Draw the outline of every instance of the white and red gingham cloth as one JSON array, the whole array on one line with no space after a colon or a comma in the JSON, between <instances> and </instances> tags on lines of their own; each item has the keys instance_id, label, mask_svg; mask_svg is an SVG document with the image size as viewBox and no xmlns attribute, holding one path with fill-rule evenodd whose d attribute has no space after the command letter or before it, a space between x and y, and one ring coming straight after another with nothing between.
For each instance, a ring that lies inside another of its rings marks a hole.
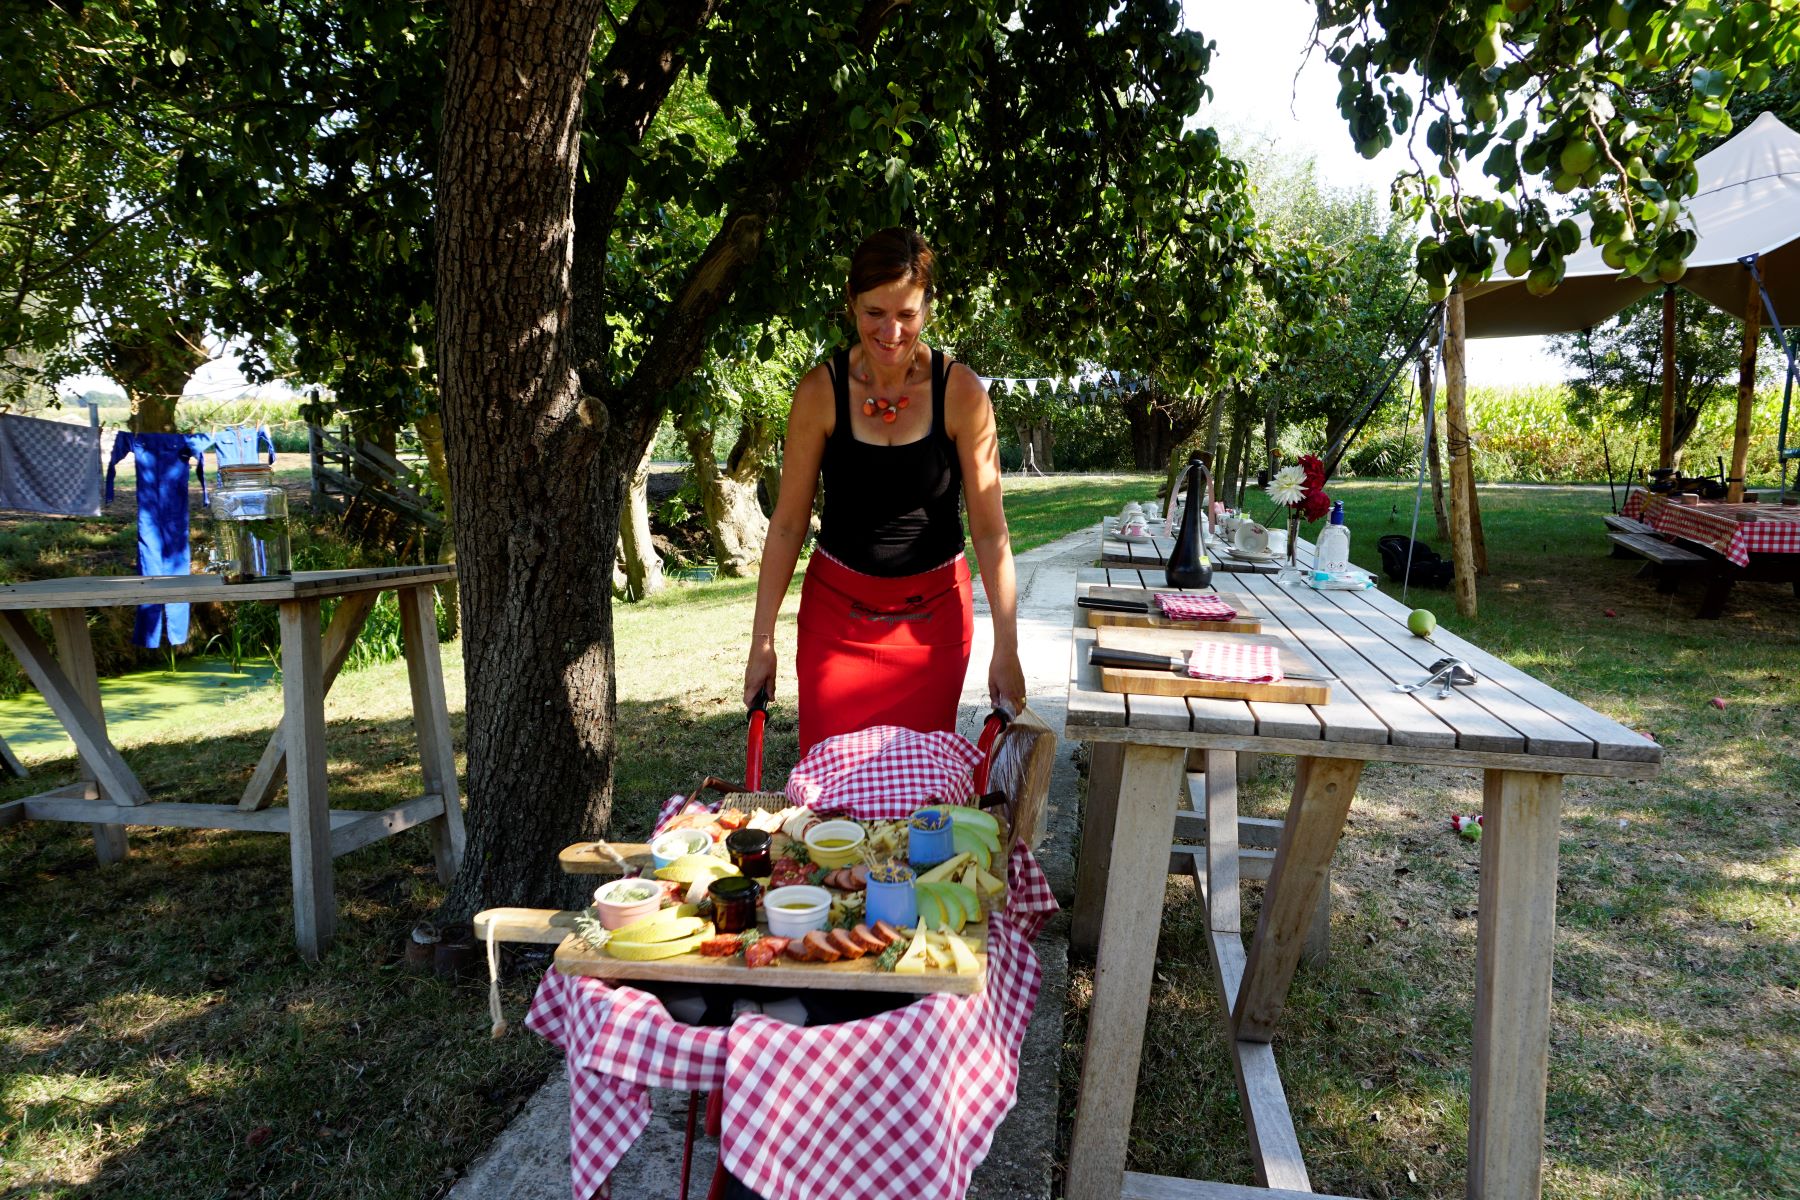
<instances>
[{"instance_id":1,"label":"white and red gingham cloth","mask_svg":"<svg viewBox=\"0 0 1800 1200\"><path fill-rule=\"evenodd\" d=\"M989 918L987 989L975 996L930 995L897 1010L859 1021L807 1029L750 1013L727 1028L690 1027L673 1020L655 997L631 987L547 971L525 1023L564 1050L571 1086L571 1175L574 1200L602 1195L607 1177L650 1120L649 1087L724 1091L721 1160L736 1177L769 1200L889 1200L961 1196L1016 1095L1019 1049L1041 985L1041 971L1028 942L1057 907L1044 875L1027 848L1017 844L1008 862L1009 909Z\"/></svg>"},{"instance_id":2,"label":"white and red gingham cloth","mask_svg":"<svg viewBox=\"0 0 1800 1200\"><path fill-rule=\"evenodd\" d=\"M1264 643L1204 639L1197 642L1188 659L1188 675L1194 678L1225 682L1252 683L1278 683L1284 678L1278 646Z\"/></svg>"},{"instance_id":3,"label":"white and red gingham cloth","mask_svg":"<svg viewBox=\"0 0 1800 1200\"><path fill-rule=\"evenodd\" d=\"M1727 504L1719 502L1675 503L1662 494L1651 495L1634 488L1622 509L1623 515L1641 520L1666 537L1679 537L1711 548L1739 567L1747 566L1752 553L1800 554L1800 508L1758 504Z\"/></svg>"},{"instance_id":4,"label":"white and red gingham cloth","mask_svg":"<svg viewBox=\"0 0 1800 1200\"><path fill-rule=\"evenodd\" d=\"M1156 603L1166 617L1177 620L1230 621L1238 615L1236 609L1217 595L1198 595L1160 592L1155 594Z\"/></svg>"},{"instance_id":5,"label":"white and red gingham cloth","mask_svg":"<svg viewBox=\"0 0 1800 1200\"><path fill-rule=\"evenodd\" d=\"M824 814L846 814L861 820L902 820L933 799L961 803L970 795L973 773L982 756L976 745L958 733L945 731L921 732L897 726L877 726L825 739L813 747L791 772L785 792L790 804L810 807Z\"/></svg>"}]
</instances>

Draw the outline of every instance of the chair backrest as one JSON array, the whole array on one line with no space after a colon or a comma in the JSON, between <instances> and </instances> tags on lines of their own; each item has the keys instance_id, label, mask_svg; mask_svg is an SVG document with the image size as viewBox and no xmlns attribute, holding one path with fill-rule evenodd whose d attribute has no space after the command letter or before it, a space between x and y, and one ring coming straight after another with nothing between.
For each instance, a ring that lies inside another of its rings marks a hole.
<instances>
[{"instance_id":1,"label":"chair backrest","mask_svg":"<svg viewBox=\"0 0 1800 1200\"><path fill-rule=\"evenodd\" d=\"M1050 782L1058 741L1055 731L1027 706L1021 710L996 740L988 781L989 788L1006 794L1008 820L1014 838L1034 849L1044 835Z\"/></svg>"}]
</instances>

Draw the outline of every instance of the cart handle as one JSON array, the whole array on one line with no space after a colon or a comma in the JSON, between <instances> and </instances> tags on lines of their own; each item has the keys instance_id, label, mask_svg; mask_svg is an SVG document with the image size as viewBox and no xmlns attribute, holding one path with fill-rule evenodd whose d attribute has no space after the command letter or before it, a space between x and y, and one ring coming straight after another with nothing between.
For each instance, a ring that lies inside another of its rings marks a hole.
<instances>
[{"instance_id":1,"label":"cart handle","mask_svg":"<svg viewBox=\"0 0 1800 1200\"><path fill-rule=\"evenodd\" d=\"M978 796L986 794L989 773L992 762L992 751L999 734L1013 719L1012 714L1000 707L995 707L986 718L977 743L977 749L981 759L976 768L973 780L973 791Z\"/></svg>"},{"instance_id":2,"label":"cart handle","mask_svg":"<svg viewBox=\"0 0 1800 1200\"><path fill-rule=\"evenodd\" d=\"M761 790L764 731L770 697L768 689L764 687L757 692L749 707L745 773L745 789L755 793Z\"/></svg>"}]
</instances>

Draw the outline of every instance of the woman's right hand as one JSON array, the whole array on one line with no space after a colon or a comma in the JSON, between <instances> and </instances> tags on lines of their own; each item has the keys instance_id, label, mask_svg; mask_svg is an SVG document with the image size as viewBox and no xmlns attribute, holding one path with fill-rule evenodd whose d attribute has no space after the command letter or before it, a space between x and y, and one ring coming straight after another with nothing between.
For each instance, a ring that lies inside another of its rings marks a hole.
<instances>
[{"instance_id":1,"label":"woman's right hand","mask_svg":"<svg viewBox=\"0 0 1800 1200\"><path fill-rule=\"evenodd\" d=\"M774 698L777 661L772 639L753 638L745 673L744 702L747 708L753 704L759 692L766 692L770 699Z\"/></svg>"}]
</instances>

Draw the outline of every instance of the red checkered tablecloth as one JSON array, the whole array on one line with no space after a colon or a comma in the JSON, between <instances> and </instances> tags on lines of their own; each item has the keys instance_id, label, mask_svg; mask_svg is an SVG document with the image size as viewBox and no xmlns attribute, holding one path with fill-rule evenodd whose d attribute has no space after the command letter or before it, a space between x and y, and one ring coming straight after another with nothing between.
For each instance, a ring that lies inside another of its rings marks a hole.
<instances>
[{"instance_id":1,"label":"red checkered tablecloth","mask_svg":"<svg viewBox=\"0 0 1800 1200\"><path fill-rule=\"evenodd\" d=\"M1270 644L1202 639L1189 654L1187 674L1193 678L1218 681L1248 683L1279 682L1284 678L1278 647Z\"/></svg>"},{"instance_id":2,"label":"red checkered tablecloth","mask_svg":"<svg viewBox=\"0 0 1800 1200\"><path fill-rule=\"evenodd\" d=\"M1739 567L1747 566L1751 553L1800 554L1800 508L1757 504L1729 504L1718 502L1677 503L1666 497L1634 489L1628 496L1622 511L1624 516L1643 521L1664 536L1681 538L1711 548Z\"/></svg>"},{"instance_id":3,"label":"red checkered tablecloth","mask_svg":"<svg viewBox=\"0 0 1800 1200\"><path fill-rule=\"evenodd\" d=\"M1008 860L1009 909L989 918L987 989L975 996L930 995L899 1009L857 1022L807 1028L748 1013L728 1028L694 1028L675 1021L654 996L636 989L548 971L538 990L525 1024L564 1050L571 1087L571 1175L574 1200L603 1195L607 1177L650 1120L649 1087L724 1091L721 1159L734 1175L769 1200L887 1200L961 1196L1003 1117L1015 1103L1020 1046L1041 985L1041 970L1028 942L1057 907L1044 874L1021 844Z\"/></svg>"}]
</instances>

